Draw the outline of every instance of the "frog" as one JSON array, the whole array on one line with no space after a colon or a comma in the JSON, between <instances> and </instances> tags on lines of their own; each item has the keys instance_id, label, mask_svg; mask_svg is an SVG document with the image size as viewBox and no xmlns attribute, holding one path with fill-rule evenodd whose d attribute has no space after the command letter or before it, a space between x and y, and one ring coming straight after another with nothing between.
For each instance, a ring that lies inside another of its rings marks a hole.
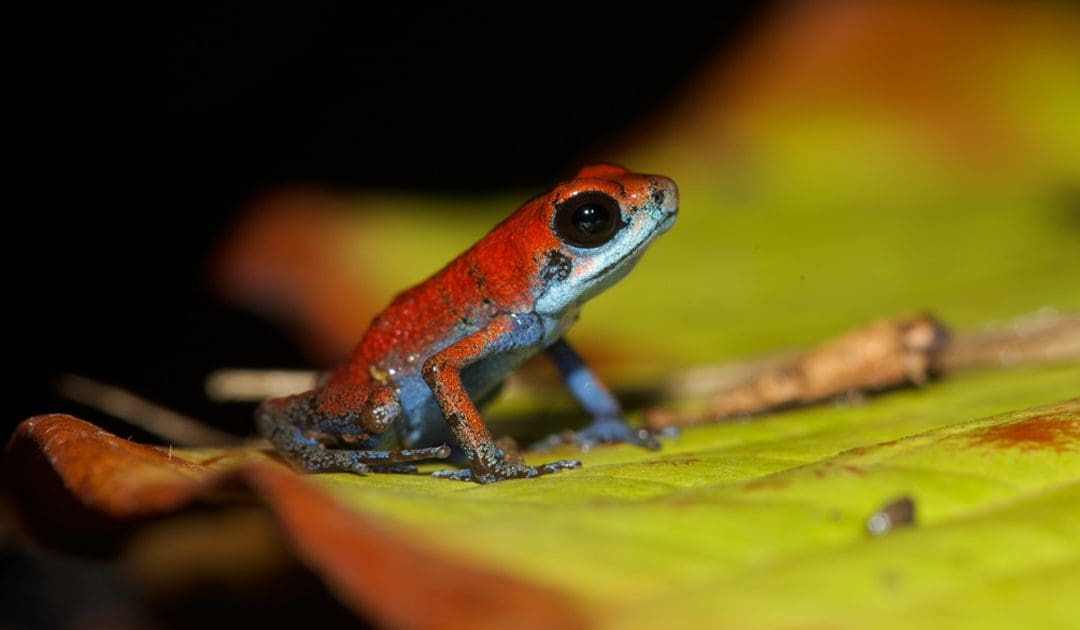
<instances>
[{"instance_id":1,"label":"frog","mask_svg":"<svg viewBox=\"0 0 1080 630\"><path fill-rule=\"evenodd\" d=\"M495 397L507 376L533 355L544 353L552 360L572 398L591 416L590 424L570 436L582 448L609 443L631 443L647 448L659 448L655 436L627 425L619 401L564 338L584 303L628 275L654 240L673 226L678 213L678 189L668 177L635 173L617 165L602 163L582 167L573 177L530 199L454 260L422 282L396 295L385 309L376 315L350 356L310 391L263 401L256 409L256 428L290 464L302 472L416 473L416 461L444 460L454 454L463 468L435 471L437 477L482 483L537 477L581 466L580 460L563 459L532 467L499 449L479 410Z\"/></svg>"}]
</instances>

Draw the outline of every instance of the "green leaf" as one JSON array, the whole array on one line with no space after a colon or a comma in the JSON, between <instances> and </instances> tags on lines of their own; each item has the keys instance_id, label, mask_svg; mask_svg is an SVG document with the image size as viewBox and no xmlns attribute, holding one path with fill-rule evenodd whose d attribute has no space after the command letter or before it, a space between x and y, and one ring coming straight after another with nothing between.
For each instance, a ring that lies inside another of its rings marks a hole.
<instances>
[{"instance_id":1,"label":"green leaf","mask_svg":"<svg viewBox=\"0 0 1080 630\"><path fill-rule=\"evenodd\" d=\"M1034 608L1026 607L1045 585L1078 581L1080 563L1080 399L977 419L1013 405L1028 405L1077 388L1080 366L1068 366L977 374L851 406L826 406L744 422L688 429L655 454L624 445L582 454L583 469L538 479L477 486L420 477L321 475L314 482L356 508L408 526L424 539L471 560L505 568L585 599L604 623L662 627L724 623L750 627L903 625L905 620L996 624L1025 618L1034 628L1080 621L1080 607L1062 602ZM910 497L915 503L916 525L876 538L867 535L866 521L882 504L899 497ZM530 457L532 463L572 455L569 450Z\"/></svg>"}]
</instances>

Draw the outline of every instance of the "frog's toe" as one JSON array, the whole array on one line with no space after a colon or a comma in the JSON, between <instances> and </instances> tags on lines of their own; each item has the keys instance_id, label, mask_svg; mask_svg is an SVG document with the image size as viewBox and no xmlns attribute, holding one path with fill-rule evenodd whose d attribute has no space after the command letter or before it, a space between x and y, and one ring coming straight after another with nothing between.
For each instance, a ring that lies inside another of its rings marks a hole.
<instances>
[{"instance_id":1,"label":"frog's toe","mask_svg":"<svg viewBox=\"0 0 1080 630\"><path fill-rule=\"evenodd\" d=\"M431 476L438 478L455 480L460 481L472 481L472 474L469 468L455 470L451 469L445 469L433 472Z\"/></svg>"},{"instance_id":2,"label":"frog's toe","mask_svg":"<svg viewBox=\"0 0 1080 630\"><path fill-rule=\"evenodd\" d=\"M496 467L473 476L473 480L486 484L505 480L531 478L580 467L582 462L575 460L558 460L537 466L530 466L516 462L502 461Z\"/></svg>"},{"instance_id":3,"label":"frog's toe","mask_svg":"<svg viewBox=\"0 0 1080 630\"><path fill-rule=\"evenodd\" d=\"M546 463L536 467L537 474L541 475L545 474L549 474L565 470L580 468L583 464L578 460L557 460L557 461Z\"/></svg>"},{"instance_id":4,"label":"frog's toe","mask_svg":"<svg viewBox=\"0 0 1080 630\"><path fill-rule=\"evenodd\" d=\"M470 469L452 470L443 470L433 473L434 477L464 481L474 481L478 483L485 484L514 479L530 478L581 467L581 462L577 460L560 460L546 463L535 467L513 462L500 462L495 468L475 474Z\"/></svg>"},{"instance_id":5,"label":"frog's toe","mask_svg":"<svg viewBox=\"0 0 1080 630\"><path fill-rule=\"evenodd\" d=\"M582 462L575 460L558 460L537 466L530 466L519 463L504 461L494 468L473 476L472 479L484 484L514 479L532 478L580 467Z\"/></svg>"}]
</instances>

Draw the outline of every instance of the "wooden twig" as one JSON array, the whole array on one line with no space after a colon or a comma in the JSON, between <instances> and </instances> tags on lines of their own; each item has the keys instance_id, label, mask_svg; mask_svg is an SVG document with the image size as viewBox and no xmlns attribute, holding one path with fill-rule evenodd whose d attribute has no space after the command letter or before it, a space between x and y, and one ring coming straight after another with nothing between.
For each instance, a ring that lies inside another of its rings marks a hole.
<instances>
[{"instance_id":1,"label":"wooden twig","mask_svg":"<svg viewBox=\"0 0 1080 630\"><path fill-rule=\"evenodd\" d=\"M689 394L711 393L711 399L705 412L675 412L658 408L646 412L646 425L652 430L749 416L828 400L847 395L869 393L902 386L925 384L931 376L1002 365L1080 359L1080 314L1044 310L991 328L950 335L944 326L930 315L885 319L827 341L807 351L700 370L690 374L674 375L663 397L682 400Z\"/></svg>"},{"instance_id":2,"label":"wooden twig","mask_svg":"<svg viewBox=\"0 0 1080 630\"><path fill-rule=\"evenodd\" d=\"M317 373L313 371L297 370L265 370L225 368L213 371L207 376L204 387L208 398L216 402L256 402L267 398L287 396L309 390L315 387L317 379Z\"/></svg>"},{"instance_id":3,"label":"wooden twig","mask_svg":"<svg viewBox=\"0 0 1080 630\"><path fill-rule=\"evenodd\" d=\"M982 329L955 335L944 352L936 358L933 367L936 372L947 373L989 367L1042 362L1074 360L1080 359L1080 313L1063 313L1053 309L1044 309L1028 315Z\"/></svg>"},{"instance_id":4,"label":"wooden twig","mask_svg":"<svg viewBox=\"0 0 1080 630\"><path fill-rule=\"evenodd\" d=\"M78 375L66 374L60 376L55 383L56 391L64 397L108 414L178 446L232 446L242 443L241 438L207 425L195 419L157 404L122 388Z\"/></svg>"},{"instance_id":5,"label":"wooden twig","mask_svg":"<svg viewBox=\"0 0 1080 630\"><path fill-rule=\"evenodd\" d=\"M950 334L943 325L930 315L889 318L852 331L803 352L792 351L676 372L653 391L635 393L653 400L685 401L708 397L712 400L705 411L687 413L654 408L646 413L646 426L655 429L749 416L785 408L908 385L922 385L935 375L1017 364L1080 359L1080 313L1061 313L1049 308L981 329ZM296 393L314 387L317 373L308 371L223 369L211 373L206 382L207 396L218 402L249 402ZM518 393L550 386L515 382Z\"/></svg>"}]
</instances>

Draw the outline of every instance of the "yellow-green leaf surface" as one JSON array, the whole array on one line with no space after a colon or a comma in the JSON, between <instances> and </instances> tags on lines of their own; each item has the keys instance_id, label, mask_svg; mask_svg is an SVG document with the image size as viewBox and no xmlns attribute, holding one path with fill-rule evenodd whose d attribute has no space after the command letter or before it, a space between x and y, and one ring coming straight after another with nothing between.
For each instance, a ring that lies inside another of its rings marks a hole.
<instances>
[{"instance_id":1,"label":"yellow-green leaf surface","mask_svg":"<svg viewBox=\"0 0 1080 630\"><path fill-rule=\"evenodd\" d=\"M905 625L919 619L943 625L957 621L1007 625L1026 621L1042 627L1080 623L1080 609L1072 596L1080 579L1080 399L982 418L1011 405L1036 403L1080 384L1080 366L973 375L855 406L818 408L746 422L695 428L667 441L658 453L617 446L583 454L584 468L545 478L480 487L422 477L322 475L315 482L358 509L409 525L423 541L572 593L589 603L598 623L646 627L731 623L738 627L853 627ZM882 504L909 496L916 505L916 524L876 539L867 534L866 521ZM572 455L568 451L532 456L532 462Z\"/></svg>"}]
</instances>

